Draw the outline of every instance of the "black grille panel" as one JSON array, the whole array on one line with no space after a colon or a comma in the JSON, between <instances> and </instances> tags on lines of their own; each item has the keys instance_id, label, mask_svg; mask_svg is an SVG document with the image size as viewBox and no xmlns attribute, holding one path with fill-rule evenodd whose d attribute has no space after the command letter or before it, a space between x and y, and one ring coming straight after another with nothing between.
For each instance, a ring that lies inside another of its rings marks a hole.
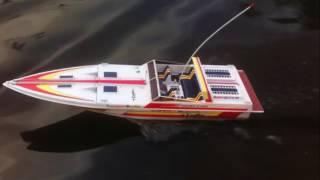
<instances>
[{"instance_id":1,"label":"black grille panel","mask_svg":"<svg viewBox=\"0 0 320 180\"><path fill-rule=\"evenodd\" d=\"M211 86L211 90L214 94L227 95L237 95L239 94L238 90L236 86L227 86L213 85L215 86Z\"/></svg>"},{"instance_id":2,"label":"black grille panel","mask_svg":"<svg viewBox=\"0 0 320 180\"><path fill-rule=\"evenodd\" d=\"M205 72L208 77L212 77L223 78L230 78L231 76L231 72L230 74L229 70L223 69L206 69Z\"/></svg>"}]
</instances>

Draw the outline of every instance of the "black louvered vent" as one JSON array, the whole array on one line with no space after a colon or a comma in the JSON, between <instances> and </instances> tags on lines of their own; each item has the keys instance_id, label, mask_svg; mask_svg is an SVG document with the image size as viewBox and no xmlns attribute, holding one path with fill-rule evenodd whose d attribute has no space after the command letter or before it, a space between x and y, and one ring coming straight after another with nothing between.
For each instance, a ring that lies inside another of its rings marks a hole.
<instances>
[{"instance_id":1,"label":"black louvered vent","mask_svg":"<svg viewBox=\"0 0 320 180\"><path fill-rule=\"evenodd\" d=\"M237 86L227 86L217 85L213 85L215 86L211 86L211 90L214 94L225 95L238 95L239 93L237 88L235 87Z\"/></svg>"},{"instance_id":2,"label":"black louvered vent","mask_svg":"<svg viewBox=\"0 0 320 180\"><path fill-rule=\"evenodd\" d=\"M212 77L223 78L230 78L231 76L230 72L228 71L230 70L222 69L206 69L205 72L208 77Z\"/></svg>"}]
</instances>

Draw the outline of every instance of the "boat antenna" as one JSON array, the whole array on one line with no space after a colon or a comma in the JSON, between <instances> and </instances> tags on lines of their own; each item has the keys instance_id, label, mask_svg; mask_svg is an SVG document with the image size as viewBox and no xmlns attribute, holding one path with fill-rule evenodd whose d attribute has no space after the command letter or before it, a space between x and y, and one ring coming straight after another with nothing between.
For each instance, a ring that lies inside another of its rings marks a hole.
<instances>
[{"instance_id":1,"label":"boat antenna","mask_svg":"<svg viewBox=\"0 0 320 180\"><path fill-rule=\"evenodd\" d=\"M192 58L206 43L219 32L233 21L246 12L250 9L255 5L255 3L251 3L250 5L240 12L230 19L225 23L221 26L208 37L202 42L192 54L189 58L184 67L181 73L182 74L184 73L186 69L188 64L191 62ZM180 79L179 80L180 82Z\"/></svg>"}]
</instances>

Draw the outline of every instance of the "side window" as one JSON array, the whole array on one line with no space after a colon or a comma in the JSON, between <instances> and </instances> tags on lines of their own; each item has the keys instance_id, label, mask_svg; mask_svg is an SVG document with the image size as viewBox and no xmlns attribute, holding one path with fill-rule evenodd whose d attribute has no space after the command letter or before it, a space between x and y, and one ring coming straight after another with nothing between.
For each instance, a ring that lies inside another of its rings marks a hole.
<instances>
[{"instance_id":1,"label":"side window","mask_svg":"<svg viewBox=\"0 0 320 180\"><path fill-rule=\"evenodd\" d=\"M70 84L60 84L56 86L59 88L71 88L73 86Z\"/></svg>"},{"instance_id":2,"label":"side window","mask_svg":"<svg viewBox=\"0 0 320 180\"><path fill-rule=\"evenodd\" d=\"M73 78L73 75L60 75L59 78L62 79L68 79Z\"/></svg>"},{"instance_id":3,"label":"side window","mask_svg":"<svg viewBox=\"0 0 320 180\"><path fill-rule=\"evenodd\" d=\"M117 78L117 72L104 72L104 77L113 78Z\"/></svg>"},{"instance_id":4,"label":"side window","mask_svg":"<svg viewBox=\"0 0 320 180\"><path fill-rule=\"evenodd\" d=\"M117 86L104 86L103 91L106 92L117 92Z\"/></svg>"}]
</instances>

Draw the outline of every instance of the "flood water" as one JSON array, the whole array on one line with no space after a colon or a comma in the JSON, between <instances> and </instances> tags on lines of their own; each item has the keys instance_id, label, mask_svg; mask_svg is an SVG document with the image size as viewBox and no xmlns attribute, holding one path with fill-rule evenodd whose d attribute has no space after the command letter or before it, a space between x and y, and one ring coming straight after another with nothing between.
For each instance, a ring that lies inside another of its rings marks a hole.
<instances>
[{"instance_id":1,"label":"flood water","mask_svg":"<svg viewBox=\"0 0 320 180\"><path fill-rule=\"evenodd\" d=\"M23 179L169 179L319 179L319 83L319 31L317 1L309 0L302 1L257 0L255 8L242 16L222 31L202 49L198 54L204 64L233 64L240 69L245 70L265 110L264 114L253 115L248 121L211 123L207 122L196 122L178 125L162 124L163 133L175 134L162 142L151 142L146 140L139 130L139 126L124 119L83 111L82 109L41 101L0 87L0 180ZM38 0L22 1L0 1L0 82L46 70L73 66L95 64L103 62L125 64L141 64L151 59L160 59L184 62L207 36L246 6L245 1L235 0L226 0L148 1L100 0L42 1ZM197 129L197 132L179 132L185 129Z\"/></svg>"}]
</instances>

